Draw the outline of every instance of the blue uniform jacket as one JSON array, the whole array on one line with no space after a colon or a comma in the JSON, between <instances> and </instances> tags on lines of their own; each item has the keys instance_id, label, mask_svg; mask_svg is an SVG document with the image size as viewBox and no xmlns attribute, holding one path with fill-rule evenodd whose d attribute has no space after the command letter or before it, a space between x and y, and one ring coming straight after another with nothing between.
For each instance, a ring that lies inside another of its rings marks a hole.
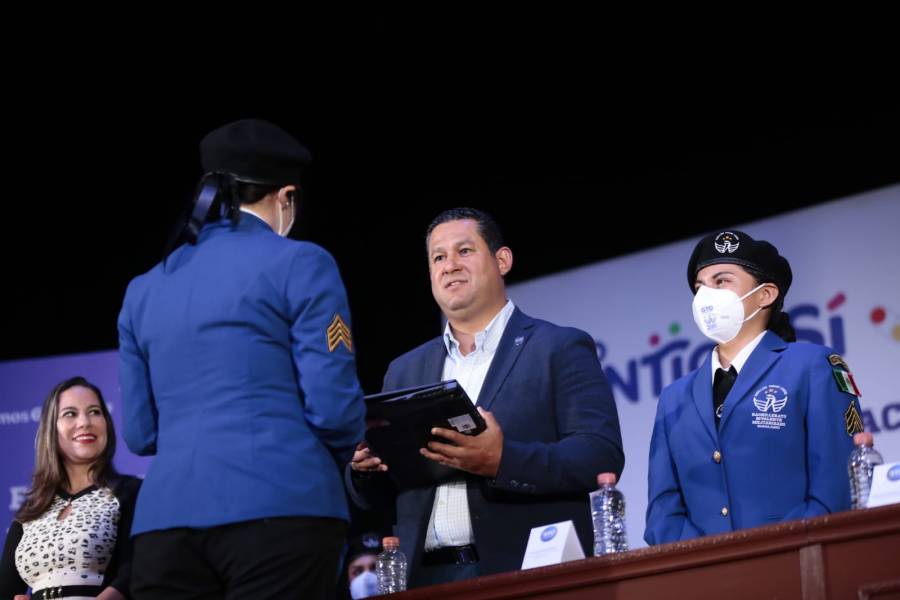
<instances>
[{"instance_id":1,"label":"blue uniform jacket","mask_svg":"<svg viewBox=\"0 0 900 600\"><path fill-rule=\"evenodd\" d=\"M597 357L594 342L586 333L532 318L516 309L508 322L476 403L494 414L505 436L500 467L495 480L460 472L466 478L470 514L482 575L519 569L532 527L572 519L586 553L591 554L593 534L588 494L596 488L596 474L603 472L621 474L624 462L618 416L613 396ZM411 585L415 585L436 490L434 486L410 489L397 493L385 484L385 475L375 474L365 479L349 477L351 495L364 508L376 506L379 501L396 500L396 532L409 562ZM384 390L406 388L440 381L447 352L441 336L394 360L384 379Z\"/></svg>"},{"instance_id":2,"label":"blue uniform jacket","mask_svg":"<svg viewBox=\"0 0 900 600\"><path fill-rule=\"evenodd\" d=\"M204 227L195 246L182 245L162 263L130 282L119 318L120 366L124 437L130 449L140 455L155 455L139 495L132 534L178 527L206 527L276 516L312 516L349 518L340 472L364 431L364 407L349 336L350 323L346 294L333 258L319 246L278 237L265 222L250 214L243 214L236 228L227 219Z\"/></svg>"},{"instance_id":3,"label":"blue uniform jacket","mask_svg":"<svg viewBox=\"0 0 900 600\"><path fill-rule=\"evenodd\" d=\"M850 509L847 462L854 445L844 416L850 407L859 412L858 398L838 389L828 347L807 343L786 343L774 333L768 331L748 359L725 400L722 418L717 432L713 414L711 356L699 368L665 388L660 397L651 443L649 466L649 496L645 540L650 544L665 543Z\"/></svg>"}]
</instances>

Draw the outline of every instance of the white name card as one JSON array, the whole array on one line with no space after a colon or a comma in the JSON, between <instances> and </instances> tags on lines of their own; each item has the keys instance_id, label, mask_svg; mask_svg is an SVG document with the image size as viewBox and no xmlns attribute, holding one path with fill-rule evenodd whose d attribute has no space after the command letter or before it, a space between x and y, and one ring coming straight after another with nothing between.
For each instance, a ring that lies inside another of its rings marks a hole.
<instances>
[{"instance_id":1,"label":"white name card","mask_svg":"<svg viewBox=\"0 0 900 600\"><path fill-rule=\"evenodd\" d=\"M900 462L886 464L875 466L873 470L873 480L867 504L869 508L891 504L900 503Z\"/></svg>"},{"instance_id":2,"label":"white name card","mask_svg":"<svg viewBox=\"0 0 900 600\"><path fill-rule=\"evenodd\" d=\"M522 563L522 570L586 558L577 536L573 522L568 521L532 528Z\"/></svg>"}]
</instances>

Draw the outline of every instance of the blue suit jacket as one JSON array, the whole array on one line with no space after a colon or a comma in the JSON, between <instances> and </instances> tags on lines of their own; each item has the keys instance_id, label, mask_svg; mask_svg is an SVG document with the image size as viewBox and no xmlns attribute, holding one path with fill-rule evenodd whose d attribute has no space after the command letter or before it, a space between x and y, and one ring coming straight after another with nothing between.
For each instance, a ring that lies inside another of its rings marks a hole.
<instances>
[{"instance_id":1,"label":"blue suit jacket","mask_svg":"<svg viewBox=\"0 0 900 600\"><path fill-rule=\"evenodd\" d=\"M494 480L465 473L470 513L482 575L520 568L531 527L572 519L586 553L591 555L593 536L588 494L596 488L596 474L603 472L621 473L624 463L617 411L609 385L597 359L595 344L585 332L530 318L516 309L508 322L476 404L492 412L503 430L504 440L500 469ZM436 487L423 487L396 493L380 473L363 479L349 476L351 495L362 508L377 506L379 501L396 499L396 533L409 560L411 585L415 584ZM384 380L384 390L398 389L440 381L447 350L440 336L392 361Z\"/></svg>"},{"instance_id":2,"label":"blue suit jacket","mask_svg":"<svg viewBox=\"0 0 900 600\"><path fill-rule=\"evenodd\" d=\"M182 245L163 262L130 283L119 318L121 387L124 411L124 437L130 449L140 455L155 455L138 499L132 533L180 527L205 527L275 516L316 516L349 518L340 472L364 431L364 407L353 355L344 342L329 348L328 331L338 315L350 327L346 294L332 257L320 247L279 237L260 218L244 213L236 228L227 219L204 227L196 246Z\"/></svg>"},{"instance_id":3,"label":"blue suit jacket","mask_svg":"<svg viewBox=\"0 0 900 600\"><path fill-rule=\"evenodd\" d=\"M723 415L717 432L713 416L711 355L701 367L665 388L661 394L652 437L649 465L649 498L645 539L651 545L850 509L847 462L854 445L844 417L851 404L859 411L857 398L838 389L829 359L830 349L810 343L786 343L773 332L767 332L740 372L725 401ZM720 463L713 458L716 451L720 452Z\"/></svg>"}]
</instances>

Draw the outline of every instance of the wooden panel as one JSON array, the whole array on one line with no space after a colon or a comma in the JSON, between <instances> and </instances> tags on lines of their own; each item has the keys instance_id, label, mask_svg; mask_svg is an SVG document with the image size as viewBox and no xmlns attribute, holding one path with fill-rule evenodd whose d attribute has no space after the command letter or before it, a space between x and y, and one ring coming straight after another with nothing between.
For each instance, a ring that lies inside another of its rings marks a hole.
<instances>
[{"instance_id":1,"label":"wooden panel","mask_svg":"<svg viewBox=\"0 0 900 600\"><path fill-rule=\"evenodd\" d=\"M823 557L822 546L818 544L799 549L800 574L803 600L825 600L827 597L825 586L825 569Z\"/></svg>"},{"instance_id":2,"label":"wooden panel","mask_svg":"<svg viewBox=\"0 0 900 600\"><path fill-rule=\"evenodd\" d=\"M430 600L459 597L467 600L540 599L556 600L689 597L693 599L799 598L820 600L854 598L867 594L873 599L884 600L896 591L896 580L900 573L900 505L837 514L632 551L624 554L582 560L555 566L509 573L409 591L392 597L398 600Z\"/></svg>"},{"instance_id":3,"label":"wooden panel","mask_svg":"<svg viewBox=\"0 0 900 600\"><path fill-rule=\"evenodd\" d=\"M828 544L822 549L826 566L826 586L830 599L857 598L859 589L865 585L879 583L900 577L900 532L896 531L864 538L859 538Z\"/></svg>"},{"instance_id":4,"label":"wooden panel","mask_svg":"<svg viewBox=\"0 0 900 600\"><path fill-rule=\"evenodd\" d=\"M886 581L863 585L859 591L859 600L900 600L900 578Z\"/></svg>"}]
</instances>

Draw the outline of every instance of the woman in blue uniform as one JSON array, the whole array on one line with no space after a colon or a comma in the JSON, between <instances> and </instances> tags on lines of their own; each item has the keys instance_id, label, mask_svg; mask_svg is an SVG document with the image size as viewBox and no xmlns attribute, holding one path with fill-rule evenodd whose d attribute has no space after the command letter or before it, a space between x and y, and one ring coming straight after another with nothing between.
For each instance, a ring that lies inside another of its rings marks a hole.
<instances>
[{"instance_id":1,"label":"woman in blue uniform","mask_svg":"<svg viewBox=\"0 0 900 600\"><path fill-rule=\"evenodd\" d=\"M859 392L844 360L825 346L797 342L787 314L781 311L793 277L789 263L771 243L755 240L741 231L726 231L704 237L694 249L688 265L688 283L694 294L693 317L702 333L718 344L700 367L661 391L652 437L649 465L649 495L645 541L658 544L846 510L851 506L846 467L855 432L862 431L858 400Z\"/></svg>"},{"instance_id":2,"label":"woman in blue uniform","mask_svg":"<svg viewBox=\"0 0 900 600\"><path fill-rule=\"evenodd\" d=\"M130 282L119 318L119 368L123 405L124 439L135 454L154 456L135 507L132 592L138 600L193 598L320 598L333 595L349 513L340 472L364 433L364 404L356 373L348 302L336 263L326 250L311 243L286 239L294 221L302 171L311 160L308 150L287 132L267 121L244 118L211 131L199 145L204 172L185 232L187 240L159 264Z\"/></svg>"}]
</instances>

